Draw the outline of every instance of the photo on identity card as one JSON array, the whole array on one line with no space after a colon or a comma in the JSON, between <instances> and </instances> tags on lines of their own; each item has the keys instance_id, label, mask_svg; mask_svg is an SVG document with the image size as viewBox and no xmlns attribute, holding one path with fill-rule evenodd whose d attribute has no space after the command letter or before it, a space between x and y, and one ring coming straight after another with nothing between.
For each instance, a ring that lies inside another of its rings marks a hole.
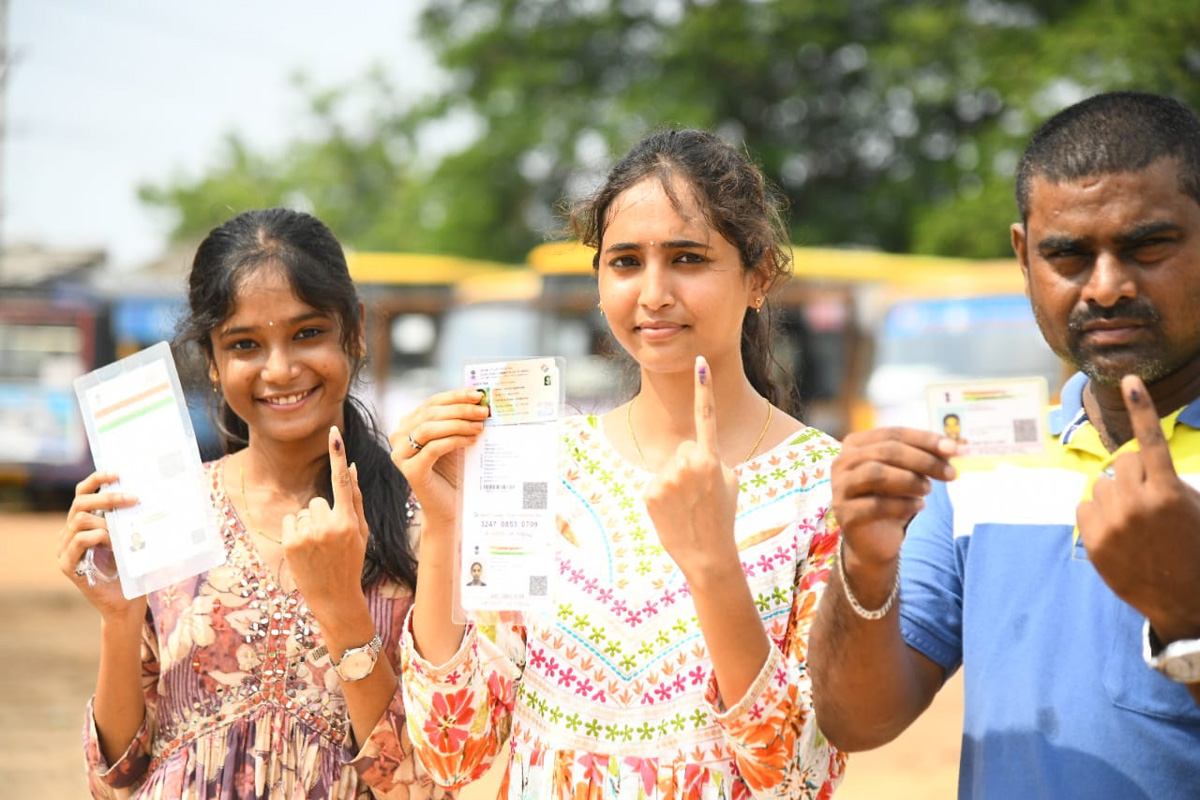
<instances>
[{"instance_id":1,"label":"photo on identity card","mask_svg":"<svg viewBox=\"0 0 1200 800\"><path fill-rule=\"evenodd\" d=\"M76 379L75 388L95 467L118 474L118 482L105 489L133 494L138 500L136 506L112 510L106 515L112 548L125 597L134 598L217 566L225 561L225 551L209 498L199 449L169 344L162 342Z\"/></svg>"},{"instance_id":2,"label":"photo on identity card","mask_svg":"<svg viewBox=\"0 0 1200 800\"><path fill-rule=\"evenodd\" d=\"M480 403L490 407L482 435L465 452L460 492L461 504L461 533L456 606L465 617L481 611L524 613L550 602L555 532L554 488L558 471L559 421L565 397L563 386L564 359L547 357L496 361L469 361L464 367L465 384L484 393Z\"/></svg>"}]
</instances>

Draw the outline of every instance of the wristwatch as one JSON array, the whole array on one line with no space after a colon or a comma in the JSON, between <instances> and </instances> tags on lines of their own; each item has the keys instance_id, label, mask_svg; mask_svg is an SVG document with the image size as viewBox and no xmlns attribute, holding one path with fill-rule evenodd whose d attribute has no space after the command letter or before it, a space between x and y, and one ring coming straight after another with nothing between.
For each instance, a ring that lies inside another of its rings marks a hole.
<instances>
[{"instance_id":1,"label":"wristwatch","mask_svg":"<svg viewBox=\"0 0 1200 800\"><path fill-rule=\"evenodd\" d=\"M362 646L346 650L339 661L334 664L335 671L342 682L352 682L364 679L372 672L382 647L382 642L380 637L377 633L368 643Z\"/></svg>"},{"instance_id":2,"label":"wristwatch","mask_svg":"<svg viewBox=\"0 0 1200 800\"><path fill-rule=\"evenodd\" d=\"M1171 680L1183 683L1200 683L1200 639L1178 640L1164 646L1147 621L1144 626L1144 643L1143 652L1146 663Z\"/></svg>"}]
</instances>

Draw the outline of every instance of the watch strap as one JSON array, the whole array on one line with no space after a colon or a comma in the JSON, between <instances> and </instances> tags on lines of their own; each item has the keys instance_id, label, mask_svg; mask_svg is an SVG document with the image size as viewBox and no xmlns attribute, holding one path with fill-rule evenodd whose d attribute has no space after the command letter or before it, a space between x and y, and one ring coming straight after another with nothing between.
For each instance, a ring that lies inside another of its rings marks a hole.
<instances>
[{"instance_id":1,"label":"watch strap","mask_svg":"<svg viewBox=\"0 0 1200 800\"><path fill-rule=\"evenodd\" d=\"M1184 683L1200 683L1200 639L1192 639L1178 640L1166 645L1163 644L1148 621L1144 622L1143 635L1143 657L1148 666L1158 671L1171 680Z\"/></svg>"}]
</instances>

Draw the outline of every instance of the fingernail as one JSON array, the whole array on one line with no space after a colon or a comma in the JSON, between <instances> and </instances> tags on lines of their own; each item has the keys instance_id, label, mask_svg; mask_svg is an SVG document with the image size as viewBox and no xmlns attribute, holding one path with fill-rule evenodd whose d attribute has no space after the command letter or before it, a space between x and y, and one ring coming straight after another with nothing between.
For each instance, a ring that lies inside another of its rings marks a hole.
<instances>
[{"instance_id":1,"label":"fingernail","mask_svg":"<svg viewBox=\"0 0 1200 800\"><path fill-rule=\"evenodd\" d=\"M702 357L698 357L699 365L698 363L697 371L700 384L704 386L707 382L707 366Z\"/></svg>"}]
</instances>

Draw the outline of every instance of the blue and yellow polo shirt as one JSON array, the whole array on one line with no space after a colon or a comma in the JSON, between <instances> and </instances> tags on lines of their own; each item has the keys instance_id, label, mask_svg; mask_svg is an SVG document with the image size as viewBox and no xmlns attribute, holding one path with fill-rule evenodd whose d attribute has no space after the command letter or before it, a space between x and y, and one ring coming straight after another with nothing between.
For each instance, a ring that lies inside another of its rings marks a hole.
<instances>
[{"instance_id":1,"label":"blue and yellow polo shirt","mask_svg":"<svg viewBox=\"0 0 1200 800\"><path fill-rule=\"evenodd\" d=\"M952 672L964 669L965 707L959 797L1021 798L1200 798L1200 710L1184 686L1170 681L1143 663L1142 616L1109 589L1089 561L1075 530L1075 510L1098 475L1119 453L1137 448L1136 440L1109 454L1083 412L1082 392L1087 380L1081 373L1070 379L1062 391L1062 406L1050 409L1046 453L1035 457L960 460L957 480L936 484L925 508L911 524L903 547L901 624L906 643ZM1163 418L1163 428L1180 478L1200 489L1200 400Z\"/></svg>"}]
</instances>

